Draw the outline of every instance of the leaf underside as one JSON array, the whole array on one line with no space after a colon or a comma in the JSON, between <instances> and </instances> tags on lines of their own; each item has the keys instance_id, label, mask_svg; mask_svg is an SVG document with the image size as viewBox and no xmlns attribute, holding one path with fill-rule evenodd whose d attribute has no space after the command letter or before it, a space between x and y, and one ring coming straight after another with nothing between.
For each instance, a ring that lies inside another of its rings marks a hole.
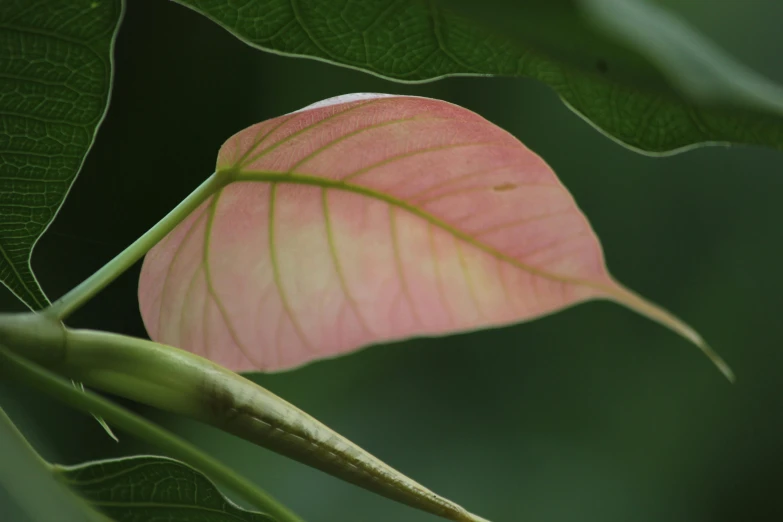
<instances>
[{"instance_id":1,"label":"leaf underside","mask_svg":"<svg viewBox=\"0 0 783 522\"><path fill-rule=\"evenodd\" d=\"M495 0L468 6L480 16L464 16L429 0L243 0L176 0L215 21L246 43L265 51L318 59L364 71L397 81L418 82L456 75L492 75L536 78L553 88L572 109L615 140L640 152L665 153L709 143L738 143L783 148L783 91L733 62L680 21L647 2L623 0L624 16L615 15L613 4L600 0L531 2L511 3ZM498 19L506 19L501 29L491 24Z\"/></svg>"},{"instance_id":2,"label":"leaf underside","mask_svg":"<svg viewBox=\"0 0 783 522\"><path fill-rule=\"evenodd\" d=\"M600 246L589 224L553 171L514 137L470 111L435 99L370 95L337 99L250 127L229 139L220 150L217 171L232 172L240 182L230 184L187 218L146 256L138 291L142 316L152 339L196 352L234 370L277 370L344 353L372 343L421 335L437 335L530 320L591 298L610 298L670 327L708 351L700 337L679 320L617 284L606 271Z\"/></svg>"},{"instance_id":3,"label":"leaf underside","mask_svg":"<svg viewBox=\"0 0 783 522\"><path fill-rule=\"evenodd\" d=\"M241 509L225 497L203 474L180 462L168 458L148 456L137 456L89 463L71 467L57 466L54 470L59 478L96 508L118 522L138 522L156 520L176 522L274 522L273 518L268 515Z\"/></svg>"},{"instance_id":4,"label":"leaf underside","mask_svg":"<svg viewBox=\"0 0 783 522\"><path fill-rule=\"evenodd\" d=\"M56 0L4 0L0 5L0 48L4 59L0 59L0 280L31 309L42 309L49 303L31 270L30 257L35 244L55 217L82 165L107 108L112 80L112 48L123 10L121 0L80 1Z\"/></svg>"}]
</instances>

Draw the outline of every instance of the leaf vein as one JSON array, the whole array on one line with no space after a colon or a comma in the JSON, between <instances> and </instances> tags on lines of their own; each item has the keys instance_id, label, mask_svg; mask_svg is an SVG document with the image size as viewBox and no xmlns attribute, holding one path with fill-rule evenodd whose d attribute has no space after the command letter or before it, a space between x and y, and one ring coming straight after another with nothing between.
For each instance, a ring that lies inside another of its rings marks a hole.
<instances>
[{"instance_id":1,"label":"leaf vein","mask_svg":"<svg viewBox=\"0 0 783 522\"><path fill-rule=\"evenodd\" d=\"M439 218L407 202L397 198L360 185L315 176L299 174L290 174L273 171L238 171L236 181L260 181L274 183L287 183L332 188L362 195L390 204L407 211L429 222L433 225L449 233L491 256L497 257L517 268L543 278L593 288L613 296L617 296L618 292L610 286L600 283L569 276L552 273L529 265L484 243L478 242L469 234L450 225Z\"/></svg>"},{"instance_id":2,"label":"leaf vein","mask_svg":"<svg viewBox=\"0 0 783 522\"><path fill-rule=\"evenodd\" d=\"M277 181L270 184L268 231L270 260L273 271L273 280L283 307L297 335L307 350L314 351L303 331L292 310L286 293L284 290L281 279L280 268L277 257L276 240L275 231L274 233ZM276 344L279 340L280 339L276 339Z\"/></svg>"},{"instance_id":3,"label":"leaf vein","mask_svg":"<svg viewBox=\"0 0 783 522\"><path fill-rule=\"evenodd\" d=\"M364 317L360 311L358 303L352 295L348 287L337 252L328 204L328 195L326 187L321 189L326 233L330 253L339 282L349 304L365 332L373 334L368 326Z\"/></svg>"},{"instance_id":4,"label":"leaf vein","mask_svg":"<svg viewBox=\"0 0 783 522\"><path fill-rule=\"evenodd\" d=\"M409 286L404 270L399 243L395 210L395 206L389 204L389 215L391 234L392 246L396 267L400 281L401 290L407 301L414 319L420 326L423 326L423 322L419 314L414 300L411 295Z\"/></svg>"}]
</instances>

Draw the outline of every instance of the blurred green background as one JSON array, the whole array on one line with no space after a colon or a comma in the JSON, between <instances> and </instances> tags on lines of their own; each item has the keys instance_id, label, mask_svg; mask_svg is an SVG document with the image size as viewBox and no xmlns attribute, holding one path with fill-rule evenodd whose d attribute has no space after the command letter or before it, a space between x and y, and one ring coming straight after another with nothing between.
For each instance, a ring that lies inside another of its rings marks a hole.
<instances>
[{"instance_id":1,"label":"blurred green background","mask_svg":"<svg viewBox=\"0 0 783 522\"><path fill-rule=\"evenodd\" d=\"M733 366L739 381L732 387L695 348L668 331L611 303L588 303L532 323L464 335L383 345L286 373L252 377L429 488L496 522L734 522L783 520L783 362L781 314L783 290L783 152L748 148L707 148L664 159L644 157L617 146L567 110L550 90L533 81L464 78L407 86L314 61L286 58L254 51L196 13L162 0L133 0L117 41L114 101L94 147L57 220L35 249L33 265L47 294L54 299L89 275L152 225L212 172L217 150L226 138L244 127L331 96L352 92L391 92L437 97L465 106L515 134L553 166L586 213L603 242L609 266L619 280L675 312L699 330ZM397 504L209 428L121 400L232 465L312 522L434 522L436 518ZM155 451L121 432L119 445L110 440L94 420L26 389L0 384L0 402L47 459L60 463ZM783 82L782 1L670 0L666 3L736 57L778 82ZM145 336L135 299L138 265L72 318L69 324ZM7 291L2 291L2 310L21 309ZM0 491L0 514L11 509Z\"/></svg>"}]
</instances>

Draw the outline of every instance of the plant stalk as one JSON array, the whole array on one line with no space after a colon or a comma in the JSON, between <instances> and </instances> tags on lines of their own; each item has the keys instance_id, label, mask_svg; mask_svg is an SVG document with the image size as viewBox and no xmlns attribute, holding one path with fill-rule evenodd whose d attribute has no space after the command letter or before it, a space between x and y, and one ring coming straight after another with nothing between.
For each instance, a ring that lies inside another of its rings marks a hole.
<instances>
[{"instance_id":1,"label":"plant stalk","mask_svg":"<svg viewBox=\"0 0 783 522\"><path fill-rule=\"evenodd\" d=\"M181 222L218 190L231 181L230 177L226 173L216 172L211 175L186 198L162 219L129 246L91 276L78 285L41 312L46 315L60 321L64 320L83 305L141 258Z\"/></svg>"}]
</instances>

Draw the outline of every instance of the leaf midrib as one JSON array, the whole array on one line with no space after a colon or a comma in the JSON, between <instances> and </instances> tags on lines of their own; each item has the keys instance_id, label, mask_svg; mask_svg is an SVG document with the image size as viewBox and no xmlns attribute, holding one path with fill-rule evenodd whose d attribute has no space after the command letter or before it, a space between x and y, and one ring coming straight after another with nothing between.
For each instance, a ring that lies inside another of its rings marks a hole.
<instances>
[{"instance_id":1,"label":"leaf midrib","mask_svg":"<svg viewBox=\"0 0 783 522\"><path fill-rule=\"evenodd\" d=\"M556 274L526 264L484 243L478 241L469 234L456 228L439 218L410 203L385 193L357 184L299 173L294 173L282 171L227 169L223 172L235 182L257 182L284 183L313 186L325 189L333 189L363 195L407 211L462 240L480 250L519 269L540 277L562 283L585 286L598 290L609 296L620 297L618 293L612 286L588 280Z\"/></svg>"}]
</instances>

